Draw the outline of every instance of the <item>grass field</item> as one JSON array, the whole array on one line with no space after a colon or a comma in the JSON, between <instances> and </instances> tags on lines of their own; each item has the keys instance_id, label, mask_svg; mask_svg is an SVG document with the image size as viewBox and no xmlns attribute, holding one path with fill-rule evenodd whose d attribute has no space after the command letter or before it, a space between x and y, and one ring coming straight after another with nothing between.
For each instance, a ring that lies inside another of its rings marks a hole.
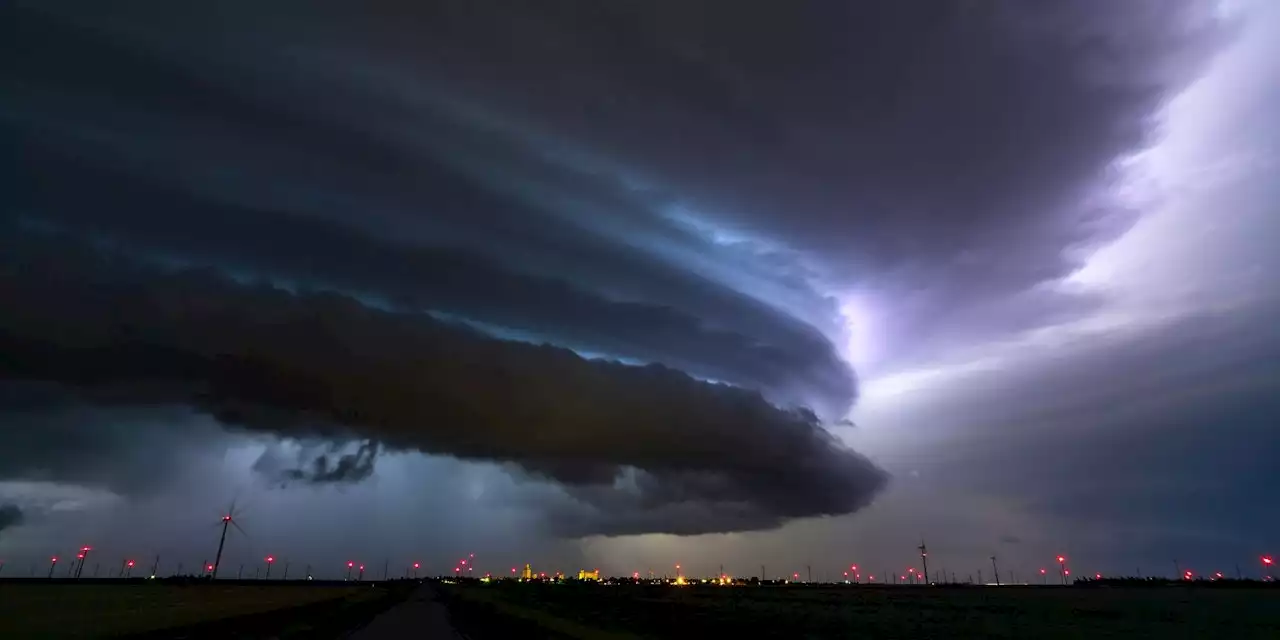
<instances>
[{"instance_id":1,"label":"grass field","mask_svg":"<svg viewBox=\"0 0 1280 640\"><path fill-rule=\"evenodd\" d=\"M336 615L372 608L388 596L387 590L343 585L270 584L262 585L239 583L203 583L184 585L142 582L126 583L45 583L41 581L14 581L0 584L0 638L88 638L125 636L167 629L209 626L212 630L218 621L237 621L246 627L261 622L263 635L289 635L284 631L308 629L308 620L333 623ZM229 637L254 636L231 629ZM194 633L198 638L211 634ZM283 612L274 618L270 612Z\"/></svg>"},{"instance_id":2,"label":"grass field","mask_svg":"<svg viewBox=\"0 0 1280 640\"><path fill-rule=\"evenodd\" d=\"M518 628L525 638L599 638L603 639L699 637L732 638L953 638L1111 638L1162 637L1280 638L1280 590L1167 587L1074 588L1034 587L971 588L852 587L848 588L699 587L500 584L448 586L446 592L456 625L476 640L505 637Z\"/></svg>"}]
</instances>

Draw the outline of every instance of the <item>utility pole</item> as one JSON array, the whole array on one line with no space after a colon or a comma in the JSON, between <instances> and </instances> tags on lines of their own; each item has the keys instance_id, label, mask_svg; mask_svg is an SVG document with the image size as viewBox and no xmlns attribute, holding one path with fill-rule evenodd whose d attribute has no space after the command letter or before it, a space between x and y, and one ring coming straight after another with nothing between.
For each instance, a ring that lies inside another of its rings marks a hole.
<instances>
[{"instance_id":1,"label":"utility pole","mask_svg":"<svg viewBox=\"0 0 1280 640\"><path fill-rule=\"evenodd\" d=\"M994 555L990 557L993 566L994 578L996 586L1000 586L1000 581L997 564L997 557Z\"/></svg>"},{"instance_id":2,"label":"utility pole","mask_svg":"<svg viewBox=\"0 0 1280 640\"><path fill-rule=\"evenodd\" d=\"M921 538L921 543L918 548L922 564L924 581L927 586L928 583L928 578L929 574L928 569L927 552L927 548L923 538Z\"/></svg>"}]
</instances>

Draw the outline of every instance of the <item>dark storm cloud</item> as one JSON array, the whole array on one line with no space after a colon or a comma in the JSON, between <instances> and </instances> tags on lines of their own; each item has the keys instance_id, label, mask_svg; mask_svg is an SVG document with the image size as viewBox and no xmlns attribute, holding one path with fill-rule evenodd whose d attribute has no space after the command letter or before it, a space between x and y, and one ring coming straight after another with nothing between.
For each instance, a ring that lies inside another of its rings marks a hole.
<instances>
[{"instance_id":1,"label":"dark storm cloud","mask_svg":"<svg viewBox=\"0 0 1280 640\"><path fill-rule=\"evenodd\" d=\"M1102 241L1127 228L1135 213L1096 193L1114 174L1114 160L1150 143L1159 106L1198 74L1218 38L1208 2L935 2L924 0L882 3L612 3L585 8L570 1L491 12L467 2L437 4L417 15L398 15L395 26L376 10L352 17L380 35L376 43L350 37L346 46L366 50L366 59L418 61L414 71L388 81L451 91L464 102L503 114L518 126L577 143L682 196L687 204L728 228L783 239L831 274L835 282L883 291L893 312L892 339L911 342L939 326L939 315L1064 275L1076 262L1066 249ZM979 324L965 327L966 334L989 330ZM910 305L892 300L910 290Z\"/></svg>"},{"instance_id":2,"label":"dark storm cloud","mask_svg":"<svg viewBox=\"0 0 1280 640\"><path fill-rule=\"evenodd\" d=\"M68 195L109 205L111 214L43 194L23 205L34 215L92 217L98 230L213 261L223 254L287 274L308 271L344 229L391 243L379 261L367 260L379 247L360 240L314 275L353 283L386 282L387 294L440 299L496 324L559 332L549 340L651 361L750 386L837 416L853 399L850 376L820 333L839 338L836 292L867 289L876 300L882 348L923 357L940 344L1033 324L1042 316L1038 302L1011 319L979 308L1071 268L1063 249L1112 236L1132 218L1104 198L1090 198L1116 158L1148 142L1152 112L1200 68L1191 62L1212 38L1197 2L1052 2L1039 11L1017 2L955 3L544 3L513 7L463 1L409 4L306 3L303 21L284 4L222 3L179 10L164 2L105 8L93 3L31 3L20 8L5 35L22 54L6 60L5 83L15 98L3 112L28 159L18 165L57 188L66 156L123 169L123 195L90 180ZM172 202L174 189L249 208L241 217L261 221L263 232L207 233L224 216L215 205L150 208L138 202ZM467 296L421 284L423 267L448 269ZM674 209L733 239L714 238L671 219ZM1055 295L1042 302L1051 316L1081 304ZM551 296L546 304L529 304L532 291Z\"/></svg>"},{"instance_id":3,"label":"dark storm cloud","mask_svg":"<svg viewBox=\"0 0 1280 640\"><path fill-rule=\"evenodd\" d=\"M6 376L0 382L0 431L5 445L0 448L0 480L20 480L76 483L101 487L120 493L143 494L162 488L157 479L170 477L181 470L181 455L194 451L208 451L217 446L221 431L209 420L200 420L187 408L175 406L144 406L96 407L79 401L75 395L55 384L14 380Z\"/></svg>"},{"instance_id":4,"label":"dark storm cloud","mask_svg":"<svg viewBox=\"0 0 1280 640\"><path fill-rule=\"evenodd\" d=\"M807 410L781 410L742 388L700 382L663 366L632 367L583 359L561 348L500 341L423 316L375 310L333 293L292 294L266 286L241 286L210 271L160 272L115 255L90 252L65 236L14 232L4 245L0 294L14 305L0 322L0 377L57 383L78 392L84 400L101 404L187 404L230 425L292 437L373 439L387 447L514 463L536 475L594 492L594 504L607 504L619 514L601 521L613 533L667 530L666 510L703 511L696 526L682 519L680 533L774 527L786 518L849 513L867 505L886 478L870 461L840 445ZM372 446L363 458L299 471L310 480L333 480L335 472L359 472L372 458ZM616 488L619 504L634 503L628 510L610 503L607 490L633 471L634 485Z\"/></svg>"},{"instance_id":5,"label":"dark storm cloud","mask_svg":"<svg viewBox=\"0 0 1280 640\"><path fill-rule=\"evenodd\" d=\"M300 466L283 468L276 455L268 449L253 466L254 470L281 484L292 482L302 482L312 484L333 484L356 483L367 479L373 475L379 450L378 442L365 441L353 452L342 453L342 445L334 444L330 446L330 451L307 457Z\"/></svg>"},{"instance_id":6,"label":"dark storm cloud","mask_svg":"<svg viewBox=\"0 0 1280 640\"><path fill-rule=\"evenodd\" d=\"M386 446L513 462L527 474L559 480L573 501L546 507L561 534L765 528L797 515L846 512L865 502L877 480L864 461L833 446L804 412L779 412L740 390L700 385L670 370L587 363L551 347L502 346L415 315L424 309L479 320L587 351L645 360L762 390L770 401L810 404L825 417L842 412L855 395L851 375L835 356L843 295L865 303L877 346L896 359L931 360L951 347L1075 317L1098 301L1033 287L1069 272L1080 254L1066 250L1099 242L1127 227L1136 213L1102 191L1117 177L1115 160L1149 143L1158 107L1198 73L1212 38L1209 2L1151 0L799 2L444 2L110 3L8 2L0 11L0 139L9 171L0 173L3 213L38 228L62 228L129 253L385 301L394 313L374 312L342 297L244 288L205 274L136 277L159 305L187 284L217 303L262 304L213 328L198 301L142 322L131 340L100 352L68 352L60 341L22 343L22 362L102 403L184 402L240 426L298 438L375 439ZM1090 371L1014 388L1000 377L961 404L975 416L1031 398L1087 407L1127 401L1122 393L1090 387ZM126 285L42 299L31 313L78 314L25 329L115 332L112 294ZM434 398L429 377L464 365L502 374ZM309 365L283 372L263 364L247 375L243 338L274 360ZM422 343L445 352L444 336L465 336L445 363L415 358ZM1004 455L1032 466L1043 446L1028 437ZM940 412L901 430L955 429L956 416ZM487 431L456 417L480 402L483 388ZM674 433L686 424L714 428L715 443ZM1061 477L1067 485L1086 473L1063 455ZM1039 468L1020 469L1003 484L1025 488ZM47 274L27 269L18 280L29 294ZM302 347L321 343L371 349L368 354ZM279 468L315 473L315 458ZM1059 437L1068 441L1077 421L1064 417ZM559 395L564 386L587 387L593 394ZM278 309L283 326L258 326ZM525 406L537 415L495 414ZM209 361L219 348L240 356ZM198 345L183 331L206 330ZM57 438L35 443L56 453ZM1127 382L1149 379L1138 367Z\"/></svg>"},{"instance_id":7,"label":"dark storm cloud","mask_svg":"<svg viewBox=\"0 0 1280 640\"><path fill-rule=\"evenodd\" d=\"M32 152L24 158L20 190L12 195L14 210L38 212L40 220L89 231L139 250L192 263L228 265L246 272L382 297L393 307L426 311L439 311L564 342L581 349L663 363L699 375L761 389L782 403L808 397L836 415L848 408L856 389L851 372L820 333L736 294L705 283L688 282L687 290L718 298L721 306L756 318L748 333L717 328L700 318L670 306L608 299L558 278L522 274L477 253L441 247L425 247L369 236L345 225L278 210L265 210L211 201L169 190L128 174L87 169L68 157L48 157ZM79 185L73 192L61 188L69 181Z\"/></svg>"},{"instance_id":8,"label":"dark storm cloud","mask_svg":"<svg viewBox=\"0 0 1280 640\"><path fill-rule=\"evenodd\" d=\"M206 75L167 57L147 55L89 28L74 28L34 12L17 36L31 57L53 39L65 44L36 63L17 66L9 81L21 89L27 109L14 109L19 126L6 131L24 152L8 208L39 219L91 230L108 238L188 262L219 265L319 286L334 286L524 332L595 352L668 364L700 375L761 389L780 402L811 405L834 417L846 411L856 393L852 374L820 331L748 296L564 219L567 194L615 217L636 215L649 204L609 180L551 164L517 141L471 128L433 109L384 103L385 115L429 142L414 147L383 131L365 132L350 119L369 116L367 100L336 90L327 102L365 111L301 111L295 96L263 89L246 98L221 66ZM496 172L540 183L541 195L522 195L468 174L441 155L459 150L491 160ZM193 155L191 143L156 137L153 116L175 120L208 154ZM703 248L679 229L651 223L663 241ZM48 103L44 91L75 90L81 101ZM89 108L108 91L113 104L93 113ZM103 80L119 68L132 70L122 82ZM128 135L128 149L101 144ZM410 221L393 215L399 209L416 209ZM316 202L342 201L340 214ZM76 45L92 57L73 56ZM292 196L281 202L279 188Z\"/></svg>"},{"instance_id":9,"label":"dark storm cloud","mask_svg":"<svg viewBox=\"0 0 1280 640\"><path fill-rule=\"evenodd\" d=\"M24 512L18 506L9 504L2 504L0 507L0 534L6 529L21 525L24 521Z\"/></svg>"}]
</instances>

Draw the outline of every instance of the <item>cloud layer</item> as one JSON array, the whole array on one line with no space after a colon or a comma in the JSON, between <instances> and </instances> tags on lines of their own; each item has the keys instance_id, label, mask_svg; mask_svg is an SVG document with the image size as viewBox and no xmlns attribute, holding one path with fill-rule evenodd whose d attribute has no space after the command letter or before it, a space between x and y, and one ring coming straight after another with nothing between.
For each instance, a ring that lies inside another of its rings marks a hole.
<instances>
[{"instance_id":1,"label":"cloud layer","mask_svg":"<svg viewBox=\"0 0 1280 640\"><path fill-rule=\"evenodd\" d=\"M5 249L0 290L15 305L0 323L0 341L7 356L0 368L2 378L53 382L79 392L83 400L106 405L188 405L231 425L294 437L367 438L394 448L513 463L531 474L587 491L609 533L660 531L676 525L681 533L774 527L789 518L850 513L866 505L886 480L881 470L828 435L811 411L777 409L749 390L698 381L661 364L639 367L584 359L563 348L502 341L421 315L380 311L333 293L291 293L265 285L246 286L206 271L161 272L116 255L96 253L66 237L15 233ZM327 461L290 473L298 479L333 482L374 457L372 444L367 452L331 469ZM678 507L683 517L671 525L667 512ZM595 526L579 526L577 533L599 532Z\"/></svg>"},{"instance_id":2,"label":"cloud layer","mask_svg":"<svg viewBox=\"0 0 1280 640\"><path fill-rule=\"evenodd\" d=\"M181 464L164 451L221 450L231 440L307 442L298 457L249 454L245 464L295 496L335 495L333 483L373 497L390 452L429 451L503 467L530 492L510 491L558 534L731 531L774 527L796 517L853 512L873 498L885 475L822 429L899 372L934 381L897 395L911 419L866 415L855 432L900 443L877 454L955 457L951 488L997 484L1041 497L1053 484L1075 501L1071 472L1037 475L1038 433L1010 439L1002 431L1051 424L1068 468L1119 438L1074 435L1109 411L1208 383L1192 373L1171 376L1162 359L1131 357L1125 380L1102 386L1109 348L1141 343L1143 329L1097 331L1046 355L1024 346L1113 313L1127 297L1195 279L1211 290L1224 264L1243 273L1231 290L1245 297L1274 271L1271 180L1197 199L1175 194L1186 212L1149 235L1185 239L1159 261L1115 259L1130 288L1059 286L1094 247L1127 232L1151 202L1131 196L1132 158L1168 136L1165 103L1200 75L1225 37L1215 3L1191 0L938 3L537 2L521 8L462 0L425 3L223 2L198 5L17 0L0 8L0 37L16 54L0 57L0 147L11 170L0 175L5 271L0 431L0 476L62 480L145 494L148 464ZM1212 91L1205 101L1218 114L1225 94L1253 105L1222 121L1235 132L1216 151L1275 146L1269 101L1264 73L1242 64L1243 83ZM1166 422L1158 407L1106 419L1120 433ZM1212 234L1195 226L1248 210L1254 221ZM1218 371L1212 347L1178 361L1189 372ZM1151 335L1150 353L1181 353L1182 332ZM216 433L189 406L248 436ZM1250 341L1271 325L1252 321L1237 328ZM416 481L429 492L454 471ZM1224 369L1264 366L1229 358ZM991 440L1018 444L992 455Z\"/></svg>"},{"instance_id":3,"label":"cloud layer","mask_svg":"<svg viewBox=\"0 0 1280 640\"><path fill-rule=\"evenodd\" d=\"M0 533L9 528L15 527L22 524L24 520L24 512L18 506L10 504L0 504Z\"/></svg>"}]
</instances>

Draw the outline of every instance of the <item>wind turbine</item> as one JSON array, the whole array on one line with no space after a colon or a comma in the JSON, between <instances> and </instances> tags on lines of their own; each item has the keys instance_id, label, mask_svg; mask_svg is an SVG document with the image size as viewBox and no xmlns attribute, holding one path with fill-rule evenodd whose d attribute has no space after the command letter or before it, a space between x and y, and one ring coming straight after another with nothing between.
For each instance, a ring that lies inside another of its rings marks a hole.
<instances>
[{"instance_id":1,"label":"wind turbine","mask_svg":"<svg viewBox=\"0 0 1280 640\"><path fill-rule=\"evenodd\" d=\"M222 516L221 521L222 529L219 544L212 571L210 573L210 579L216 579L226 539L228 528L233 526L243 535L248 535L239 525L236 521L237 514L235 508L235 501L234 498L226 513Z\"/></svg>"},{"instance_id":2,"label":"wind turbine","mask_svg":"<svg viewBox=\"0 0 1280 640\"><path fill-rule=\"evenodd\" d=\"M922 536L921 543L917 548L919 552L922 563L924 581L927 586L928 584L928 563L927 556L928 558L927 547Z\"/></svg>"}]
</instances>

